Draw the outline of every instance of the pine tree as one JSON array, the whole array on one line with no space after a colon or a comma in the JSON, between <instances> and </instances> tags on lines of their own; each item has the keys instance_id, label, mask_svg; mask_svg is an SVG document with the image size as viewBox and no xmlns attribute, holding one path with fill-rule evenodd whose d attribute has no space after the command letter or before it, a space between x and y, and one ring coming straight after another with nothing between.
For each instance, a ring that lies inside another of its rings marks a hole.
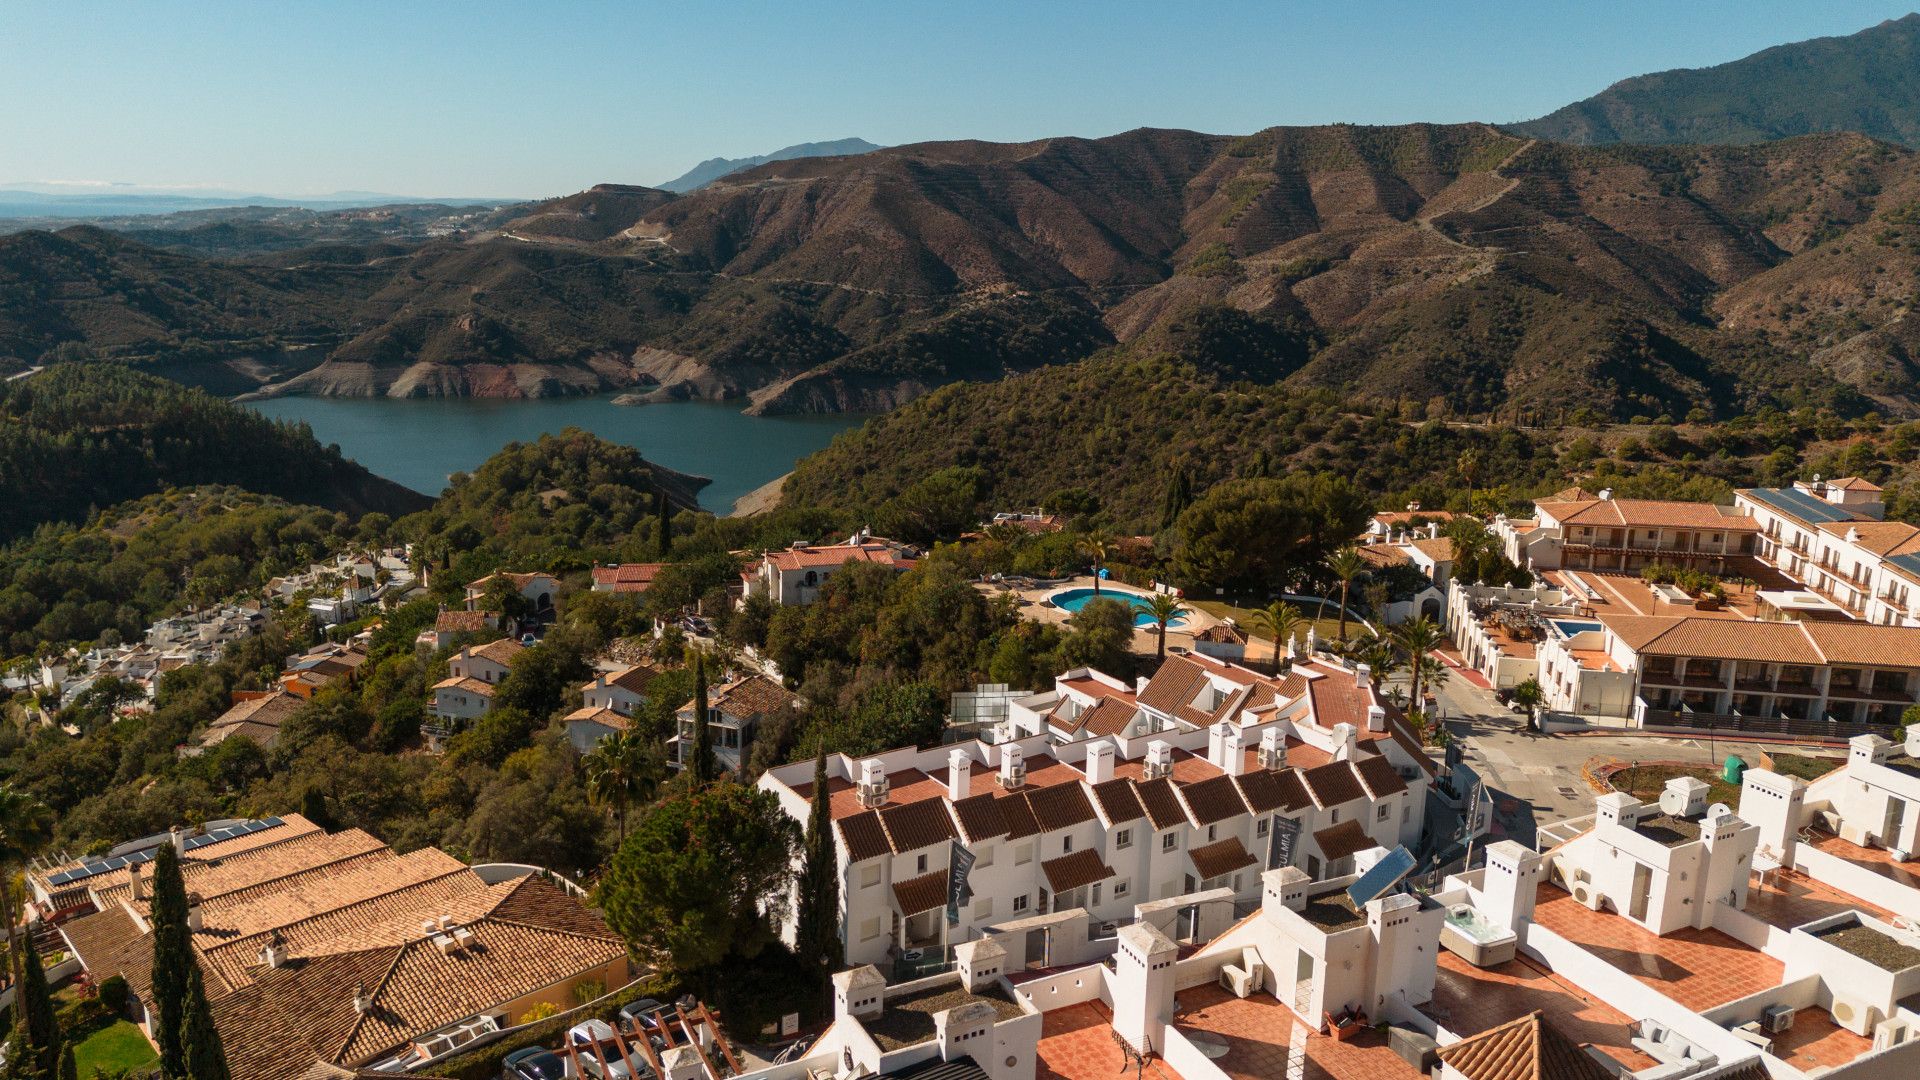
<instances>
[{"instance_id":1,"label":"pine tree","mask_svg":"<svg viewBox=\"0 0 1920 1080\"><path fill-rule=\"evenodd\" d=\"M23 1016L28 1055L33 1059L41 1076L52 1076L57 1069L61 1050L60 1033L54 1007L39 952L30 936L21 938L24 954L24 973L22 985Z\"/></svg>"},{"instance_id":2,"label":"pine tree","mask_svg":"<svg viewBox=\"0 0 1920 1080\"><path fill-rule=\"evenodd\" d=\"M655 512L658 522L656 551L659 559L663 561L670 557L672 536L672 512L670 502L664 489L657 489L655 493Z\"/></svg>"},{"instance_id":3,"label":"pine tree","mask_svg":"<svg viewBox=\"0 0 1920 1080\"><path fill-rule=\"evenodd\" d=\"M796 949L803 963L814 964L822 981L840 965L838 868L832 832L824 741L816 757L810 814L806 829L796 932Z\"/></svg>"},{"instance_id":4,"label":"pine tree","mask_svg":"<svg viewBox=\"0 0 1920 1080\"><path fill-rule=\"evenodd\" d=\"M1180 515L1192 502L1191 477L1185 465L1173 470L1163 504L1161 525L1163 529L1173 527Z\"/></svg>"},{"instance_id":5,"label":"pine tree","mask_svg":"<svg viewBox=\"0 0 1920 1080\"><path fill-rule=\"evenodd\" d=\"M708 721L708 688L703 654L696 654L694 673L695 682L693 708L692 758L687 767L697 785L708 783L714 778L714 767L711 732Z\"/></svg>"},{"instance_id":6,"label":"pine tree","mask_svg":"<svg viewBox=\"0 0 1920 1080\"><path fill-rule=\"evenodd\" d=\"M204 990L203 980L199 967L195 964L189 967L187 982L187 998L184 1009L182 1040L189 1080L229 1080L229 1071L218 1032L214 1024Z\"/></svg>"},{"instance_id":7,"label":"pine tree","mask_svg":"<svg viewBox=\"0 0 1920 1080\"><path fill-rule=\"evenodd\" d=\"M186 1059L182 1043L183 1006L188 984L188 972L195 968L187 919L188 902L177 853L170 844L162 844L154 861L153 890L150 912L154 949L151 977L151 999L156 1006L155 1039L159 1046L162 1072L169 1077L185 1076Z\"/></svg>"}]
</instances>

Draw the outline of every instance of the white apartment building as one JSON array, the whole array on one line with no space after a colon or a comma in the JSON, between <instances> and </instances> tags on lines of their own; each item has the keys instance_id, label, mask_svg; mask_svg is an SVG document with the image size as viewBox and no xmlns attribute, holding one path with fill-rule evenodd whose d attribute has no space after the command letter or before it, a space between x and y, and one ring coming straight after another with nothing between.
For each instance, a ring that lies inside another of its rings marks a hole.
<instances>
[{"instance_id":1,"label":"white apartment building","mask_svg":"<svg viewBox=\"0 0 1920 1080\"><path fill-rule=\"evenodd\" d=\"M1746 489L1736 493L1736 506L1753 518L1760 530L1757 553L1763 561L1805 584L1807 588L1856 619L1879 624L1920 626L1920 528L1901 522L1885 522L1881 488L1856 477L1823 482L1817 477L1783 489Z\"/></svg>"},{"instance_id":2,"label":"white apartment building","mask_svg":"<svg viewBox=\"0 0 1920 1080\"><path fill-rule=\"evenodd\" d=\"M1510 561L1540 571L1554 569L1636 571L1658 562L1713 571L1723 569L1735 555L1753 554L1759 526L1737 508L1708 503L1615 499L1609 489L1595 494L1573 487L1535 502L1535 519L1496 518L1491 527Z\"/></svg>"},{"instance_id":3,"label":"white apartment building","mask_svg":"<svg viewBox=\"0 0 1920 1080\"><path fill-rule=\"evenodd\" d=\"M829 757L829 797L840 859L843 938L849 963L877 963L915 951L937 954L1000 923L1085 908L1096 922L1127 923L1140 905L1205 894L1216 900L1253 901L1263 869L1291 863L1317 879L1349 871L1356 853L1377 845L1417 845L1425 822L1425 794L1434 769L1400 719L1376 693L1367 674L1316 659L1277 679L1205 657L1171 657L1135 696L1135 705L1162 718L1158 729L1057 742L1047 733L999 742L892 751L864 759ZM770 769L759 781L796 820L806 820L813 791L810 762ZM949 870L956 846L973 855L969 899L951 925L947 918Z\"/></svg>"}]
</instances>

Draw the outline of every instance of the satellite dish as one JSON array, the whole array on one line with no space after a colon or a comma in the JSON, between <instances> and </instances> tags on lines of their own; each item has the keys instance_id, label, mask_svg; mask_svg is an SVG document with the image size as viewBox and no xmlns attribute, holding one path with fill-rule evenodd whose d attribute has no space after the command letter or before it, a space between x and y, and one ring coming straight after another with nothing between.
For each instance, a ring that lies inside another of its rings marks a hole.
<instances>
[{"instance_id":1,"label":"satellite dish","mask_svg":"<svg viewBox=\"0 0 1920 1080\"><path fill-rule=\"evenodd\" d=\"M1708 820L1712 821L1722 817L1731 816L1734 812L1726 803L1714 803L1709 808L1706 815Z\"/></svg>"},{"instance_id":2,"label":"satellite dish","mask_svg":"<svg viewBox=\"0 0 1920 1080\"><path fill-rule=\"evenodd\" d=\"M1658 804L1661 811L1672 817L1684 817L1687 809L1688 797L1684 792L1673 790L1664 790L1660 796Z\"/></svg>"}]
</instances>

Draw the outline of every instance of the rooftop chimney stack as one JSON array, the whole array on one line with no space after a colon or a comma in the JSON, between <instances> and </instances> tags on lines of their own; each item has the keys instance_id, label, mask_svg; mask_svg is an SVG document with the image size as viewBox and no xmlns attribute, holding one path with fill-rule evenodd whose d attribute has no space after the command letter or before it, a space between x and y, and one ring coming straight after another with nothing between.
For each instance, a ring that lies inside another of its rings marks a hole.
<instances>
[{"instance_id":1,"label":"rooftop chimney stack","mask_svg":"<svg viewBox=\"0 0 1920 1080\"><path fill-rule=\"evenodd\" d=\"M1233 730L1232 724L1224 720L1209 727L1208 760L1214 766L1225 769L1225 745L1227 737Z\"/></svg>"},{"instance_id":2,"label":"rooftop chimney stack","mask_svg":"<svg viewBox=\"0 0 1920 1080\"><path fill-rule=\"evenodd\" d=\"M1089 784L1099 784L1112 779L1114 770L1115 748L1112 742L1103 738L1090 743L1084 765L1084 773Z\"/></svg>"},{"instance_id":3,"label":"rooftop chimney stack","mask_svg":"<svg viewBox=\"0 0 1920 1080\"><path fill-rule=\"evenodd\" d=\"M129 868L129 884L131 898L136 901L146 900L146 893L142 863L133 863Z\"/></svg>"},{"instance_id":4,"label":"rooftop chimney stack","mask_svg":"<svg viewBox=\"0 0 1920 1080\"><path fill-rule=\"evenodd\" d=\"M999 777L1002 787L1008 790L1016 790L1024 784L1026 769L1023 758L1023 752L1017 744L1007 744L1002 753Z\"/></svg>"},{"instance_id":5,"label":"rooftop chimney stack","mask_svg":"<svg viewBox=\"0 0 1920 1080\"><path fill-rule=\"evenodd\" d=\"M1344 722L1335 725L1332 730L1334 746L1332 759L1340 761L1353 760L1357 755L1357 732L1352 724Z\"/></svg>"},{"instance_id":6,"label":"rooftop chimney stack","mask_svg":"<svg viewBox=\"0 0 1920 1080\"><path fill-rule=\"evenodd\" d=\"M203 902L199 894L190 892L187 896L187 924L190 931L197 932L202 929L203 921Z\"/></svg>"},{"instance_id":7,"label":"rooftop chimney stack","mask_svg":"<svg viewBox=\"0 0 1920 1080\"><path fill-rule=\"evenodd\" d=\"M353 1004L356 1013L364 1015L371 1010L372 1002L363 983L356 985L354 989Z\"/></svg>"},{"instance_id":8,"label":"rooftop chimney stack","mask_svg":"<svg viewBox=\"0 0 1920 1080\"><path fill-rule=\"evenodd\" d=\"M1231 728L1225 736L1223 748L1224 752L1221 767L1227 775L1236 776L1244 774L1246 770L1246 760L1244 750L1244 736L1238 728Z\"/></svg>"},{"instance_id":9,"label":"rooftop chimney stack","mask_svg":"<svg viewBox=\"0 0 1920 1080\"><path fill-rule=\"evenodd\" d=\"M867 808L876 808L885 804L889 796L890 786L886 774L884 765L879 759L869 759L861 763L861 777L858 787L858 796L860 804Z\"/></svg>"},{"instance_id":10,"label":"rooftop chimney stack","mask_svg":"<svg viewBox=\"0 0 1920 1080\"><path fill-rule=\"evenodd\" d=\"M958 748L949 752L947 783L949 800L958 801L968 796L970 773L970 759L966 751Z\"/></svg>"},{"instance_id":11,"label":"rooftop chimney stack","mask_svg":"<svg viewBox=\"0 0 1920 1080\"><path fill-rule=\"evenodd\" d=\"M1355 667L1355 686L1360 689L1369 689L1371 685L1371 666L1362 662Z\"/></svg>"},{"instance_id":12,"label":"rooftop chimney stack","mask_svg":"<svg viewBox=\"0 0 1920 1080\"><path fill-rule=\"evenodd\" d=\"M173 826L169 833L170 840L177 853L185 854L186 849L185 843L187 838L185 830L178 826Z\"/></svg>"},{"instance_id":13,"label":"rooftop chimney stack","mask_svg":"<svg viewBox=\"0 0 1920 1080\"><path fill-rule=\"evenodd\" d=\"M1263 768L1274 770L1286 768L1287 753L1285 737L1279 726L1275 725L1268 728L1263 732L1259 754L1259 762Z\"/></svg>"},{"instance_id":14,"label":"rooftop chimney stack","mask_svg":"<svg viewBox=\"0 0 1920 1080\"><path fill-rule=\"evenodd\" d=\"M1380 733L1386 731L1386 712L1383 706L1376 704L1369 706L1367 712L1367 728L1369 732Z\"/></svg>"}]
</instances>

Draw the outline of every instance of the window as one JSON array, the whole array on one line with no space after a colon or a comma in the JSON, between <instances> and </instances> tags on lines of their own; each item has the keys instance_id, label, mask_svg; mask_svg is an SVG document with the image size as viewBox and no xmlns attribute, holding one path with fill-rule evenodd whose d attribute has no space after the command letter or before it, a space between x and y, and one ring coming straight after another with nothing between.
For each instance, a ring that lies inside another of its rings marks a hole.
<instances>
[{"instance_id":1,"label":"window","mask_svg":"<svg viewBox=\"0 0 1920 1080\"><path fill-rule=\"evenodd\" d=\"M881 920L877 917L864 919L861 925L861 941L871 940L879 935L881 931Z\"/></svg>"},{"instance_id":2,"label":"window","mask_svg":"<svg viewBox=\"0 0 1920 1080\"><path fill-rule=\"evenodd\" d=\"M1074 849L1074 843L1072 835L1063 836L1063 845L1062 849L1063 853L1071 853Z\"/></svg>"},{"instance_id":3,"label":"window","mask_svg":"<svg viewBox=\"0 0 1920 1080\"><path fill-rule=\"evenodd\" d=\"M1162 837L1162 851L1173 851L1177 846L1177 833L1170 831Z\"/></svg>"},{"instance_id":4,"label":"window","mask_svg":"<svg viewBox=\"0 0 1920 1080\"><path fill-rule=\"evenodd\" d=\"M875 863L863 867L861 871L860 884L862 888L872 887L879 884L881 879L881 867Z\"/></svg>"},{"instance_id":5,"label":"window","mask_svg":"<svg viewBox=\"0 0 1920 1080\"><path fill-rule=\"evenodd\" d=\"M1115 900L1123 899L1129 895L1130 891L1130 881L1126 879L1119 879L1114 882L1112 895Z\"/></svg>"},{"instance_id":6,"label":"window","mask_svg":"<svg viewBox=\"0 0 1920 1080\"><path fill-rule=\"evenodd\" d=\"M926 873L928 868L928 858L926 854L920 854L916 860L917 868L916 872L920 874Z\"/></svg>"},{"instance_id":7,"label":"window","mask_svg":"<svg viewBox=\"0 0 1920 1080\"><path fill-rule=\"evenodd\" d=\"M1012 910L1015 912L1023 912L1028 909L1029 897L1025 894L1015 895L1012 901Z\"/></svg>"},{"instance_id":8,"label":"window","mask_svg":"<svg viewBox=\"0 0 1920 1080\"><path fill-rule=\"evenodd\" d=\"M1267 836L1270 828L1271 819L1267 818L1260 818L1256 824L1256 838L1262 838Z\"/></svg>"},{"instance_id":9,"label":"window","mask_svg":"<svg viewBox=\"0 0 1920 1080\"><path fill-rule=\"evenodd\" d=\"M1376 820L1384 821L1389 818L1391 811L1391 806L1384 803L1378 806L1377 811Z\"/></svg>"},{"instance_id":10,"label":"window","mask_svg":"<svg viewBox=\"0 0 1920 1080\"><path fill-rule=\"evenodd\" d=\"M994 857L994 848L992 844L982 844L975 850L976 860L975 867L987 867L993 865Z\"/></svg>"},{"instance_id":11,"label":"window","mask_svg":"<svg viewBox=\"0 0 1920 1080\"><path fill-rule=\"evenodd\" d=\"M1132 843L1131 829L1120 829L1115 832L1114 837L1114 843L1116 850L1124 850L1130 848Z\"/></svg>"},{"instance_id":12,"label":"window","mask_svg":"<svg viewBox=\"0 0 1920 1080\"><path fill-rule=\"evenodd\" d=\"M1321 863L1317 856L1309 855L1307 859L1307 872L1310 878L1318 879L1320 875Z\"/></svg>"},{"instance_id":13,"label":"window","mask_svg":"<svg viewBox=\"0 0 1920 1080\"><path fill-rule=\"evenodd\" d=\"M1330 811L1330 824L1337 824L1340 820L1340 812L1337 808Z\"/></svg>"},{"instance_id":14,"label":"window","mask_svg":"<svg viewBox=\"0 0 1920 1080\"><path fill-rule=\"evenodd\" d=\"M1217 837L1217 826L1213 825L1209 825L1207 828L1207 838L1209 842L1214 841Z\"/></svg>"},{"instance_id":15,"label":"window","mask_svg":"<svg viewBox=\"0 0 1920 1080\"><path fill-rule=\"evenodd\" d=\"M1401 819L1402 825L1410 823L1411 809L1411 803L1403 805Z\"/></svg>"},{"instance_id":16,"label":"window","mask_svg":"<svg viewBox=\"0 0 1920 1080\"><path fill-rule=\"evenodd\" d=\"M1033 857L1033 844L1029 842L1020 844L1016 849L1016 865L1025 865L1031 862Z\"/></svg>"},{"instance_id":17,"label":"window","mask_svg":"<svg viewBox=\"0 0 1920 1080\"><path fill-rule=\"evenodd\" d=\"M991 918L993 914L993 899L989 897L977 897L973 903L973 915L976 920Z\"/></svg>"}]
</instances>

